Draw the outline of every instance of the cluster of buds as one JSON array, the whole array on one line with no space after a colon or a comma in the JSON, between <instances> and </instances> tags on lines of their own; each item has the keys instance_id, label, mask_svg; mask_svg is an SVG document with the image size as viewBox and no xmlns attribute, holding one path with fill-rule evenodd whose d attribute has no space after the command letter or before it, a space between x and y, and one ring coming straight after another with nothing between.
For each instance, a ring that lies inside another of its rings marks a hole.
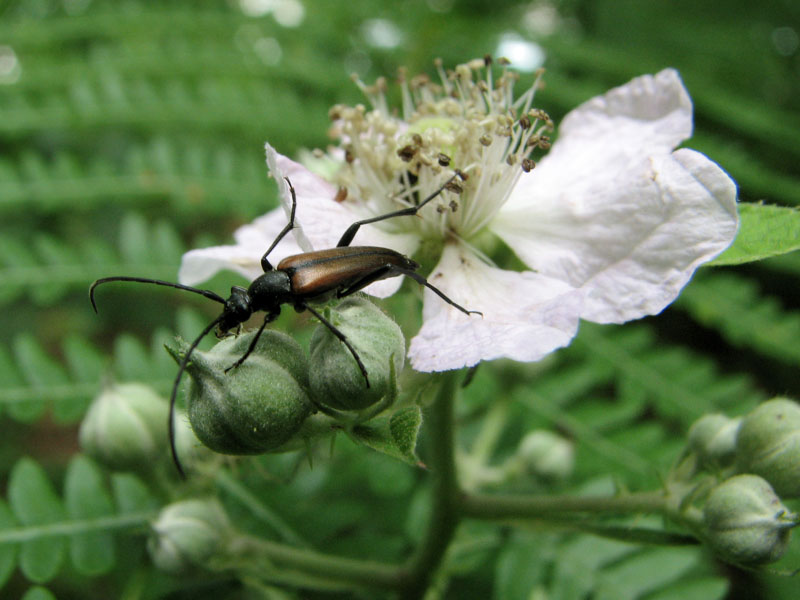
<instances>
[{"instance_id":1,"label":"cluster of buds","mask_svg":"<svg viewBox=\"0 0 800 600\"><path fill-rule=\"evenodd\" d=\"M256 332L225 338L207 352L195 350L186 369L189 379L187 398L188 426L182 412L176 415L174 435L178 457L189 466L210 457L205 447L221 454L250 455L295 448L290 442L302 435L301 428L317 407L334 414L338 411L359 411L371 407L384 398L397 396L397 374L403 369L405 357L405 340L397 323L363 297L351 297L329 310L327 318L342 332L355 349L367 370L369 385L349 350L327 327L319 326L312 339L310 361L300 345L287 335L273 330L264 330L246 360L231 368L248 350ZM113 470L145 472L155 466L169 461L168 402L153 390L141 384L117 384L106 389L96 398L82 423L80 441L85 452ZM170 351L179 362L189 346L185 343L181 349Z\"/></svg>"},{"instance_id":2,"label":"cluster of buds","mask_svg":"<svg viewBox=\"0 0 800 600\"><path fill-rule=\"evenodd\" d=\"M689 431L689 457L696 461L697 469L718 481L706 494L703 510L704 537L720 556L737 564L750 566L774 562L783 556L789 543L791 529L800 523L800 517L782 504L781 499L800 499L800 406L794 401L784 398L777 398L762 404L742 418L733 419L717 414L703 416Z\"/></svg>"}]
</instances>

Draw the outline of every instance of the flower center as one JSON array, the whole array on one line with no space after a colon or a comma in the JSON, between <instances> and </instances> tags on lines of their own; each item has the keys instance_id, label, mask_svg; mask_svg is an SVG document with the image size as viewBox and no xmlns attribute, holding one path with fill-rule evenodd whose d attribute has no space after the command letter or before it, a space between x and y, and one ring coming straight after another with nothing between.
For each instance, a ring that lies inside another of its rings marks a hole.
<instances>
[{"instance_id":1,"label":"flower center","mask_svg":"<svg viewBox=\"0 0 800 600\"><path fill-rule=\"evenodd\" d=\"M401 69L402 119L388 107L386 79L381 78L371 87L354 78L373 107L336 105L329 111L334 124L332 132L344 150L345 163L336 176L336 181L349 195L361 199L366 214L379 214L420 202L438 189L458 170L467 175L465 180L455 180L439 198L420 212L421 219L389 221L387 227L415 228L424 237L468 239L476 234L488 223L505 201L518 178L535 166L532 156L533 150L549 148L553 123L546 113L532 107L534 92L541 77L541 72L532 86L515 101L512 89L519 75L507 69L508 61L501 59L502 73L495 78L492 71L493 62L489 57L460 65L447 73L438 61L436 65L440 80L437 84L424 75L409 78Z\"/></svg>"}]
</instances>

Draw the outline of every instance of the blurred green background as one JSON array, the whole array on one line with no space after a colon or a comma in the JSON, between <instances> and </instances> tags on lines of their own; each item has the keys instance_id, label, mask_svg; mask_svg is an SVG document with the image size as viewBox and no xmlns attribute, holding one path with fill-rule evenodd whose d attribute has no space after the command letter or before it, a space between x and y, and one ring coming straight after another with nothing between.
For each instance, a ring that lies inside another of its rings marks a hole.
<instances>
[{"instance_id":1,"label":"blurred green background","mask_svg":"<svg viewBox=\"0 0 800 600\"><path fill-rule=\"evenodd\" d=\"M217 310L196 298L146 286L119 286L102 290L99 316L90 311L87 287L97 277L126 274L175 280L181 254L192 246L229 243L233 229L276 205L276 191L264 164L264 141L291 157L304 148L326 147L330 105L365 101L348 76L355 72L368 83L405 65L412 73L433 72L433 60L440 57L447 67L487 54L507 56L522 74L522 90L540 65L548 70L536 103L558 121L570 108L633 77L671 67L679 69L695 105L695 136L686 144L709 155L737 180L742 201L800 206L800 6L797 2L581 0L530 1L434 0L328 2L320 0L165 1L6 0L0 4L0 410L4 437L0 445L0 477L3 481L20 455L33 456L57 482L76 446L77 424L103 377L146 381L167 392L176 368L160 345L175 332L191 337ZM519 421L506 432L510 448L529 427L554 424L583 445L576 481L587 481L598 472L613 471L630 486L652 472L597 451L597 439L659 465L670 463L691 420L710 409L737 413L774 394L800 395L800 257L795 254L740 268L700 272L678 302L661 316L620 328L584 327L576 343L543 366L499 365L513 376L482 375L464 405L464 436L485 408L485 398L508 397L518 404ZM514 555L495 538L486 543L494 559L467 567L452 588L477 594L452 597L515 597L503 578L536 543ZM383 477L409 482L392 496L375 481L359 507L345 506L346 524L374 511L403 515L417 475ZM776 578L726 571L741 587L729 596L790 598L791 587ZM340 457L359 457L339 485L362 486L365 478L404 469L344 449ZM411 334L419 318L414 300L384 304L404 315ZM303 322L288 314L275 325L308 337ZM388 557L400 556L409 543L400 536L381 551ZM236 277L222 274L208 286L223 293ZM331 536L351 555L355 538ZM371 540L387 544L388 536L373 531ZM529 390L535 372L539 388Z\"/></svg>"}]
</instances>

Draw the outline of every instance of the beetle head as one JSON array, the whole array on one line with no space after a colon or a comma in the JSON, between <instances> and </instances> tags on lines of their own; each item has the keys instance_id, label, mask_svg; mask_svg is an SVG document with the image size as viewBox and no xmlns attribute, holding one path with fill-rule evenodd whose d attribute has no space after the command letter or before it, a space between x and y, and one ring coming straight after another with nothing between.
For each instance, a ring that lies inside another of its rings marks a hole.
<instances>
[{"instance_id":1,"label":"beetle head","mask_svg":"<svg viewBox=\"0 0 800 600\"><path fill-rule=\"evenodd\" d=\"M247 320L252 314L252 304L250 296L245 288L238 286L231 287L231 294L225 302L221 319L217 327L218 335L224 335Z\"/></svg>"}]
</instances>

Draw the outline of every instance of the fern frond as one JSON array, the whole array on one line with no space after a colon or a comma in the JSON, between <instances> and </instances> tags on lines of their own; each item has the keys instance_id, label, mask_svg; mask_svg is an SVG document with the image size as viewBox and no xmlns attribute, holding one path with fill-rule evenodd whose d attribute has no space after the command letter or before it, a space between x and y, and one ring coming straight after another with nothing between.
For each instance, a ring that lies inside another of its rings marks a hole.
<instances>
[{"instance_id":1,"label":"fern frond","mask_svg":"<svg viewBox=\"0 0 800 600\"><path fill-rule=\"evenodd\" d=\"M243 149L220 143L218 139L193 138L176 141L157 136L145 143L132 145L113 163L106 155L85 157L73 151L63 150L50 159L29 150L16 160L0 157L0 213L36 209L48 212L74 210L76 206L85 211L107 207L111 198L116 205L138 206L168 202L171 214L194 214L251 216L265 212L270 206L268 199L275 194L275 187L268 177L263 155L263 140Z\"/></svg>"},{"instance_id":2,"label":"fern frond","mask_svg":"<svg viewBox=\"0 0 800 600\"><path fill-rule=\"evenodd\" d=\"M676 305L690 314L696 321L719 332L732 344L738 347L748 348L789 364L800 365L800 312L783 310L777 299L761 295L757 284L753 280L731 273L707 273L685 289Z\"/></svg>"},{"instance_id":3,"label":"fern frond","mask_svg":"<svg viewBox=\"0 0 800 600\"><path fill-rule=\"evenodd\" d=\"M49 234L39 233L34 235L32 240L12 235L0 237L0 305L10 302L27 292L38 305L49 305L56 303L68 292L78 287L87 289L91 281L104 276L121 273L167 279L174 279L184 249L176 230L163 220L150 227L140 215L128 212L121 222L116 251L98 237L75 241L59 239Z\"/></svg>"},{"instance_id":4,"label":"fern frond","mask_svg":"<svg viewBox=\"0 0 800 600\"><path fill-rule=\"evenodd\" d=\"M33 582L44 583L54 578L61 570L67 548L73 567L83 575L97 575L107 572L114 567L116 560L112 532L143 527L154 515L154 501L148 493L141 494L143 487L138 481L130 482L131 476L115 476L125 481L115 484L115 490L130 488L138 491L139 495L136 505L119 496L114 500L99 468L88 458L77 454L70 462L66 473L62 500L41 466L30 458L20 458L11 471L8 486L8 505L0 499L0 576L0 588L4 584L16 564L27 579Z\"/></svg>"},{"instance_id":5,"label":"fern frond","mask_svg":"<svg viewBox=\"0 0 800 600\"><path fill-rule=\"evenodd\" d=\"M17 421L28 423L41 419L48 407L52 407L53 418L60 423L73 423L82 418L92 398L97 394L103 379L112 375L119 381L145 381L164 394L170 390L175 374L175 365L163 348L175 333L161 330L156 332L147 347L131 334L118 335L111 356L103 349L76 334L66 337L62 345L64 364L48 354L37 340L30 334L21 334L12 343L10 349L0 344L0 375L5 384L0 390L0 408ZM187 337L192 337L202 328L204 321L194 311L182 310L179 315L177 331Z\"/></svg>"},{"instance_id":6,"label":"fern frond","mask_svg":"<svg viewBox=\"0 0 800 600\"><path fill-rule=\"evenodd\" d=\"M762 400L764 395L746 375L724 375L712 360L686 346L669 345L658 339L648 326L636 325L623 328L594 326L590 324L583 324L575 349L586 353L591 359L611 363L615 370L615 381L624 398L643 393L657 415L676 420L687 426L696 418L707 412L723 410L741 414Z\"/></svg>"},{"instance_id":7,"label":"fern frond","mask_svg":"<svg viewBox=\"0 0 800 600\"><path fill-rule=\"evenodd\" d=\"M577 441L579 458L576 462L582 476L612 470L638 487L650 483L657 483L657 471L667 469L681 450L686 432L693 421L707 412L727 412L739 415L766 397L746 376L722 374L713 361L687 347L665 345L648 326L606 327L583 323L577 339L562 355L569 364L543 374L531 389L517 391L513 397L538 418L538 422L525 422L523 428L556 427ZM575 358L578 366L569 366Z\"/></svg>"},{"instance_id":8,"label":"fern frond","mask_svg":"<svg viewBox=\"0 0 800 600\"><path fill-rule=\"evenodd\" d=\"M264 82L254 78L247 80L204 79L201 84L176 80L164 82L143 78L122 80L106 85L82 78L67 90L56 89L40 98L23 96L9 103L4 109L5 118L0 122L0 136L29 136L54 129L93 132L105 126L152 133L192 131L235 138L239 143L257 147L263 145L264 131L270 131L272 136L311 146L319 144L319 135L309 132L326 130L327 103L313 97L299 95L296 91L275 82ZM293 111L264 111L266 101L284 107L295 107ZM315 129L308 124L308 119L317 121Z\"/></svg>"},{"instance_id":9,"label":"fern frond","mask_svg":"<svg viewBox=\"0 0 800 600\"><path fill-rule=\"evenodd\" d=\"M589 536L557 535L534 532L516 532L510 540L505 540L497 564L494 591L494 598L517 598L530 597L538 590L549 597L569 599L596 598L619 600L643 598L688 598L694 600L711 600L724 598L729 585L726 580L699 568L703 561L701 551L694 547L640 547L619 541Z\"/></svg>"}]
</instances>

